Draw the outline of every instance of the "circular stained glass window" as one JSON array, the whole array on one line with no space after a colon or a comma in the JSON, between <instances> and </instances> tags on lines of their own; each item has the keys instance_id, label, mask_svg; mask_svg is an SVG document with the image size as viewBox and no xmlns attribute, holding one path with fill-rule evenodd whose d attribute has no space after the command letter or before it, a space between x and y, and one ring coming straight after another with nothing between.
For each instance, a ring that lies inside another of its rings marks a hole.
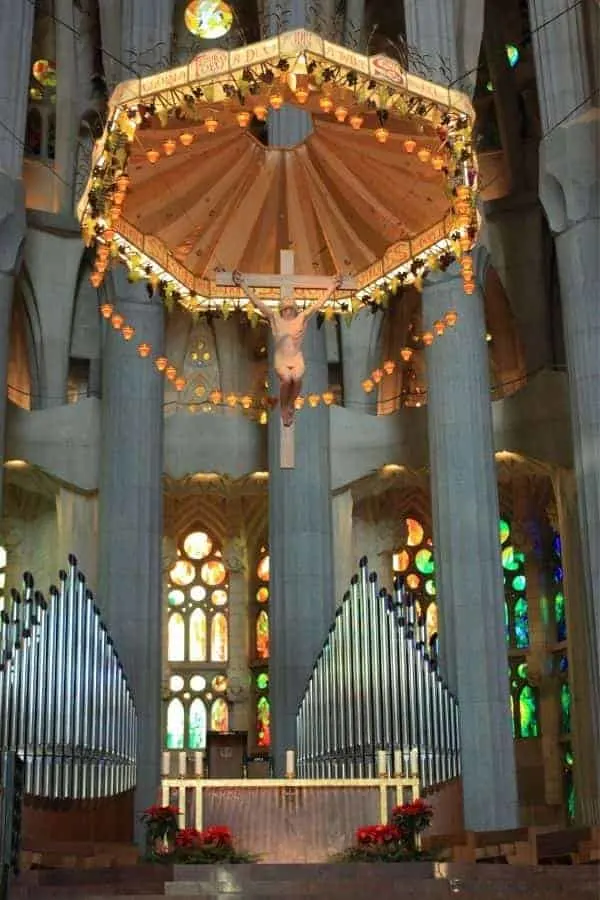
<instances>
[{"instance_id":1,"label":"circular stained glass window","mask_svg":"<svg viewBox=\"0 0 600 900\"><path fill-rule=\"evenodd\" d=\"M394 571L402 573L406 571L409 567L410 563L410 556L406 550L403 550L393 555L393 567Z\"/></svg>"},{"instance_id":2,"label":"circular stained glass window","mask_svg":"<svg viewBox=\"0 0 600 900\"><path fill-rule=\"evenodd\" d=\"M523 575L518 575L513 578L512 583L512 588L516 591L521 592L525 591L526 587L526 577Z\"/></svg>"},{"instance_id":3,"label":"circular stained glass window","mask_svg":"<svg viewBox=\"0 0 600 900\"><path fill-rule=\"evenodd\" d=\"M436 595L436 587L434 579L428 579L425 583L425 591L428 596L435 597Z\"/></svg>"},{"instance_id":4,"label":"circular stained glass window","mask_svg":"<svg viewBox=\"0 0 600 900\"><path fill-rule=\"evenodd\" d=\"M188 534L183 543L183 548L186 555L193 560L201 560L210 554L212 550L212 542L206 533L199 531Z\"/></svg>"},{"instance_id":5,"label":"circular stained glass window","mask_svg":"<svg viewBox=\"0 0 600 900\"><path fill-rule=\"evenodd\" d=\"M220 693L224 692L227 688L228 682L227 677L223 675L219 675L214 677L212 681L211 686L213 690Z\"/></svg>"},{"instance_id":6,"label":"circular stained glass window","mask_svg":"<svg viewBox=\"0 0 600 900\"><path fill-rule=\"evenodd\" d=\"M423 542L424 534L423 526L416 520L408 517L405 521L408 530L407 543L408 547L417 547Z\"/></svg>"},{"instance_id":7,"label":"circular stained glass window","mask_svg":"<svg viewBox=\"0 0 600 900\"><path fill-rule=\"evenodd\" d=\"M178 675L170 676L169 683L170 690L174 692L178 692L182 690L184 686L184 678Z\"/></svg>"},{"instance_id":8,"label":"circular stained glass window","mask_svg":"<svg viewBox=\"0 0 600 900\"><path fill-rule=\"evenodd\" d=\"M416 590L420 587L421 581L420 576L410 573L406 579L406 583L407 587L411 590Z\"/></svg>"},{"instance_id":9,"label":"circular stained glass window","mask_svg":"<svg viewBox=\"0 0 600 900\"><path fill-rule=\"evenodd\" d=\"M258 564L257 569L257 577L262 581L268 582L270 577L270 558L268 554L262 558Z\"/></svg>"},{"instance_id":10,"label":"circular stained glass window","mask_svg":"<svg viewBox=\"0 0 600 900\"><path fill-rule=\"evenodd\" d=\"M181 586L187 586L196 578L196 572L195 568L191 562L184 560L178 560L170 571L169 576L171 581L175 584Z\"/></svg>"},{"instance_id":11,"label":"circular stained glass window","mask_svg":"<svg viewBox=\"0 0 600 900\"><path fill-rule=\"evenodd\" d=\"M55 63L44 59L39 59L32 64L32 74L34 79L44 87L49 88L55 88L57 83Z\"/></svg>"},{"instance_id":12,"label":"circular stained glass window","mask_svg":"<svg viewBox=\"0 0 600 900\"><path fill-rule=\"evenodd\" d=\"M185 596L183 591L177 589L169 591L168 596L168 602L170 606L179 606L183 604L185 599Z\"/></svg>"},{"instance_id":13,"label":"circular stained glass window","mask_svg":"<svg viewBox=\"0 0 600 900\"><path fill-rule=\"evenodd\" d=\"M228 601L228 596L226 591L217 589L213 592L211 596L211 603L215 606L220 607L226 605Z\"/></svg>"},{"instance_id":14,"label":"circular stained glass window","mask_svg":"<svg viewBox=\"0 0 600 900\"><path fill-rule=\"evenodd\" d=\"M509 538L510 534L510 527L508 523L504 519L500 519L499 526L499 532L500 540L501 544L505 544Z\"/></svg>"},{"instance_id":15,"label":"circular stained glass window","mask_svg":"<svg viewBox=\"0 0 600 900\"><path fill-rule=\"evenodd\" d=\"M417 552L415 559L415 565L419 572L424 575L429 575L433 573L435 569L435 565L432 552L428 549L422 549Z\"/></svg>"},{"instance_id":16,"label":"circular stained glass window","mask_svg":"<svg viewBox=\"0 0 600 900\"><path fill-rule=\"evenodd\" d=\"M184 15L184 19L186 27L190 33L197 37L210 40L222 37L228 33L233 23L233 13L231 7L223 0L193 0L187 5Z\"/></svg>"},{"instance_id":17,"label":"circular stained glass window","mask_svg":"<svg viewBox=\"0 0 600 900\"><path fill-rule=\"evenodd\" d=\"M262 586L257 590L256 597L256 601L262 604L267 602L269 598L269 590L266 586Z\"/></svg>"},{"instance_id":18,"label":"circular stained glass window","mask_svg":"<svg viewBox=\"0 0 600 900\"><path fill-rule=\"evenodd\" d=\"M505 570L510 571L516 571L519 569L520 563L517 557L513 546L507 546L502 551L502 565Z\"/></svg>"},{"instance_id":19,"label":"circular stained glass window","mask_svg":"<svg viewBox=\"0 0 600 900\"><path fill-rule=\"evenodd\" d=\"M206 597L206 591L204 587L200 585L194 585L190 591L190 596L193 602L202 602Z\"/></svg>"},{"instance_id":20,"label":"circular stained glass window","mask_svg":"<svg viewBox=\"0 0 600 900\"><path fill-rule=\"evenodd\" d=\"M189 686L191 690L197 692L204 690L206 686L206 681L204 677L199 675L195 675L190 678Z\"/></svg>"},{"instance_id":21,"label":"circular stained glass window","mask_svg":"<svg viewBox=\"0 0 600 900\"><path fill-rule=\"evenodd\" d=\"M226 579L226 571L223 563L219 560L210 560L203 564L201 570L201 579L207 584L213 586L221 584Z\"/></svg>"},{"instance_id":22,"label":"circular stained glass window","mask_svg":"<svg viewBox=\"0 0 600 900\"><path fill-rule=\"evenodd\" d=\"M256 685L259 690L267 690L269 683L269 675L266 673L260 673L256 679Z\"/></svg>"}]
</instances>

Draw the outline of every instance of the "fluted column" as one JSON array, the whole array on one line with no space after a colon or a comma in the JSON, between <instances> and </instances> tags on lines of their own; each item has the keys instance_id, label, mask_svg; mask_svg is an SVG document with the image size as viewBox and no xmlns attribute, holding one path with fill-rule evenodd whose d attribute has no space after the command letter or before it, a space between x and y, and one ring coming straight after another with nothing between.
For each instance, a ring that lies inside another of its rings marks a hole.
<instances>
[{"instance_id":1,"label":"fluted column","mask_svg":"<svg viewBox=\"0 0 600 900\"><path fill-rule=\"evenodd\" d=\"M0 0L0 83L4 86L0 90L0 150L0 517L2 513L3 478L2 465L4 460L6 419L7 378L14 277L19 268L22 245L26 229L24 195L22 179L23 149L30 73L34 7L33 3L14 3L10 0Z\"/></svg>"},{"instance_id":2,"label":"fluted column","mask_svg":"<svg viewBox=\"0 0 600 900\"><path fill-rule=\"evenodd\" d=\"M138 769L136 808L138 812L155 801L159 784L161 657L161 566L163 442L163 380L149 359L140 359L131 343L126 342L109 326L105 326L99 521L99 605L133 688L139 718ZM151 344L153 354L161 354L164 346L164 310L158 298L149 299L144 285L130 283L121 268L113 275L117 308L136 330L136 340Z\"/></svg>"},{"instance_id":3,"label":"fluted column","mask_svg":"<svg viewBox=\"0 0 600 900\"><path fill-rule=\"evenodd\" d=\"M423 293L423 325L428 328L451 307L458 311L458 324L427 349L429 445L434 537L440 612L443 670L460 702L465 825L468 830L488 830L514 827L519 823L514 754L510 714L504 622L504 591L498 540L499 511L493 441L486 332L481 290L467 297L456 265L445 273L429 276Z\"/></svg>"},{"instance_id":4,"label":"fluted column","mask_svg":"<svg viewBox=\"0 0 600 900\"><path fill-rule=\"evenodd\" d=\"M540 195L556 244L571 402L573 443L580 523L582 564L581 575L585 589L586 646L590 681L590 700L596 695L600 679L600 558L598 551L600 535L600 361L598 350L600 335L600 266L598 254L600 243L600 193L598 189L598 161L600 157L600 111L591 86L592 54L598 49L589 46L583 4L573 5L569 12L565 0L530 0L538 83L543 85L540 102L544 135L540 150ZM600 823L600 758L596 752L593 759L595 773L590 782L591 793L582 814L588 822ZM588 711L595 746L600 746L600 704L591 702Z\"/></svg>"},{"instance_id":5,"label":"fluted column","mask_svg":"<svg viewBox=\"0 0 600 900\"><path fill-rule=\"evenodd\" d=\"M227 503L230 532L225 540L223 548L223 560L229 574L229 629L228 696L230 704L230 728L236 731L249 732L250 718L248 706L249 694L249 636L250 632L248 613L248 564L246 540L242 533L242 512L240 503Z\"/></svg>"},{"instance_id":6,"label":"fluted column","mask_svg":"<svg viewBox=\"0 0 600 900\"><path fill-rule=\"evenodd\" d=\"M271 567L271 609L270 686L272 718L272 749L277 773L283 774L286 749L295 747L295 715L315 659L323 644L334 614L334 605L329 408L321 406L315 409L307 408L298 413L294 430L295 450L295 468L281 470L279 457L281 424L278 408L269 416L269 540ZM310 322L304 345L306 372L303 391L321 393L327 388L327 366L324 331L317 329L314 319ZM273 390L277 390L276 379L272 376Z\"/></svg>"}]
</instances>

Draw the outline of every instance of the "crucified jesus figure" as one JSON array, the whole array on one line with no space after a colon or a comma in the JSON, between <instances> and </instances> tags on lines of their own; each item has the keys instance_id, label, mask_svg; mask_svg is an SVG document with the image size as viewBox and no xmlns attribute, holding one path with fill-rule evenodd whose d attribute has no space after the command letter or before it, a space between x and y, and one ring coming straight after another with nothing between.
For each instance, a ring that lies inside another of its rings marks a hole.
<instances>
[{"instance_id":1,"label":"crucified jesus figure","mask_svg":"<svg viewBox=\"0 0 600 900\"><path fill-rule=\"evenodd\" d=\"M240 272L235 271L232 276L234 284L243 289L247 296L270 325L275 344L274 357L274 367L280 381L280 411L283 425L289 427L293 423L295 411L295 403L302 390L302 380L305 370L302 346L309 318L318 312L342 285L344 281L343 276L336 276L330 279L330 287L324 296L304 310L300 310L296 304L293 293L282 293L278 309L272 309L264 303L248 285Z\"/></svg>"}]
</instances>

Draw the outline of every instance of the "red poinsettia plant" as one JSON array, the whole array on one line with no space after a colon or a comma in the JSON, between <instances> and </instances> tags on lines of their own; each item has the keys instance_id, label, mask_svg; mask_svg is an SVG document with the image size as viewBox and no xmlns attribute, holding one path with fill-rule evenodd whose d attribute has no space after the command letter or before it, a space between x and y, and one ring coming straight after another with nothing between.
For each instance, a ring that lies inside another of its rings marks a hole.
<instances>
[{"instance_id":1,"label":"red poinsettia plant","mask_svg":"<svg viewBox=\"0 0 600 900\"><path fill-rule=\"evenodd\" d=\"M174 840L178 827L178 819L179 811L176 807L169 805L164 806L154 805L145 810L140 817L141 821L146 827L147 847L156 846L159 841L166 843L170 841Z\"/></svg>"},{"instance_id":2,"label":"red poinsettia plant","mask_svg":"<svg viewBox=\"0 0 600 900\"><path fill-rule=\"evenodd\" d=\"M356 830L355 844L338 857L343 861L377 861L396 862L422 858L424 854L417 849L417 837L431 824L433 809L420 798L412 802L395 807L390 814L390 821L386 824L363 826Z\"/></svg>"},{"instance_id":3,"label":"red poinsettia plant","mask_svg":"<svg viewBox=\"0 0 600 900\"><path fill-rule=\"evenodd\" d=\"M144 811L140 820L146 825L147 847L147 856L151 861L172 862L182 864L206 864L220 862L237 863L254 861L252 856L235 849L232 833L228 827L218 825L210 826L202 831L192 827L180 829L176 826L179 812L175 807L164 807L154 806Z\"/></svg>"}]
</instances>

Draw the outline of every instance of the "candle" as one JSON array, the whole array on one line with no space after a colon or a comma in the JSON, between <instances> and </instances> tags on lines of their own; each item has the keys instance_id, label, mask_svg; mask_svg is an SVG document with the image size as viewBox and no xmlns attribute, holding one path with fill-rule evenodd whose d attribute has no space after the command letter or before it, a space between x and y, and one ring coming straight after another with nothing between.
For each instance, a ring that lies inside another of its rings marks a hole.
<instances>
[{"instance_id":1,"label":"candle","mask_svg":"<svg viewBox=\"0 0 600 900\"><path fill-rule=\"evenodd\" d=\"M161 772L164 777L170 777L170 753L167 751L163 751L161 758Z\"/></svg>"},{"instance_id":2,"label":"candle","mask_svg":"<svg viewBox=\"0 0 600 900\"><path fill-rule=\"evenodd\" d=\"M187 754L184 752L179 752L179 775L182 777L186 777L187 773Z\"/></svg>"},{"instance_id":3,"label":"candle","mask_svg":"<svg viewBox=\"0 0 600 900\"><path fill-rule=\"evenodd\" d=\"M286 778L295 778L295 750L286 750Z\"/></svg>"},{"instance_id":4,"label":"candle","mask_svg":"<svg viewBox=\"0 0 600 900\"><path fill-rule=\"evenodd\" d=\"M403 771L402 750L395 750L393 755L394 767L394 775L397 777L402 777Z\"/></svg>"},{"instance_id":5,"label":"candle","mask_svg":"<svg viewBox=\"0 0 600 900\"><path fill-rule=\"evenodd\" d=\"M377 773L378 777L387 777L387 754L385 750L377 750Z\"/></svg>"},{"instance_id":6,"label":"candle","mask_svg":"<svg viewBox=\"0 0 600 900\"><path fill-rule=\"evenodd\" d=\"M417 748L413 747L410 752L410 773L411 777L418 777L419 773L419 753Z\"/></svg>"},{"instance_id":7,"label":"candle","mask_svg":"<svg viewBox=\"0 0 600 900\"><path fill-rule=\"evenodd\" d=\"M198 751L194 753L195 774L197 777L202 778L204 774L204 755L202 751Z\"/></svg>"}]
</instances>

